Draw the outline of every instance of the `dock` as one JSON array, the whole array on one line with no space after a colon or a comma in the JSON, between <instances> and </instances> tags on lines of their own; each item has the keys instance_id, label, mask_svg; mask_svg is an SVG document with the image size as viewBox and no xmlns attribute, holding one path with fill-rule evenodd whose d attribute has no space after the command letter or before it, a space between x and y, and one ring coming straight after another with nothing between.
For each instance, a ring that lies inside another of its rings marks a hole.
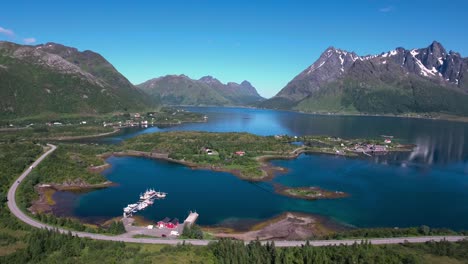
<instances>
[{"instance_id":1,"label":"dock","mask_svg":"<svg viewBox=\"0 0 468 264\"><path fill-rule=\"evenodd\" d=\"M131 237L138 235L143 235L151 237L164 238L175 238L183 234L184 228L185 226L192 227L195 223L199 216L197 212L190 211L188 216L183 223L179 224L176 218L172 221L168 221L169 217L147 226L134 226L134 218L130 217L122 219L124 225L127 232L124 236Z\"/></svg>"},{"instance_id":2,"label":"dock","mask_svg":"<svg viewBox=\"0 0 468 264\"><path fill-rule=\"evenodd\" d=\"M195 212L190 211L190 213L186 219L185 218L184 225L188 225L186 226L191 227L194 223L195 225L195 223L198 218L199 214Z\"/></svg>"},{"instance_id":3,"label":"dock","mask_svg":"<svg viewBox=\"0 0 468 264\"><path fill-rule=\"evenodd\" d=\"M144 194L140 195L140 199L139 202L132 204L126 205L128 206L123 209L123 217L126 218L141 210L143 210L149 206L153 204L155 199L163 199L166 197L167 193L161 192L156 192L155 190L149 189L151 190L147 190Z\"/></svg>"}]
</instances>

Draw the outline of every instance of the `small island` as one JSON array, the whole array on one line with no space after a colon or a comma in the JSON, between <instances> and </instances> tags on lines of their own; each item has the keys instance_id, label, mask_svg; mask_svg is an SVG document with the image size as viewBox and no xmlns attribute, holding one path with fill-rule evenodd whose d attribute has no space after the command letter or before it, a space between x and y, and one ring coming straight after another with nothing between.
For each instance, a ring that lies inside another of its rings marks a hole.
<instances>
[{"instance_id":1,"label":"small island","mask_svg":"<svg viewBox=\"0 0 468 264\"><path fill-rule=\"evenodd\" d=\"M276 193L286 196L294 198L309 200L330 199L334 199L343 198L349 196L348 194L341 191L331 191L322 189L318 187L297 187L295 188L291 187L279 186L275 186Z\"/></svg>"},{"instance_id":2,"label":"small island","mask_svg":"<svg viewBox=\"0 0 468 264\"><path fill-rule=\"evenodd\" d=\"M141 156L179 163L195 169L207 169L228 172L246 180L259 181L270 179L276 172L285 172L284 168L275 167L268 161L278 159L293 159L304 153L319 153L344 156L361 156L384 155L392 152L411 151L415 145L401 145L391 138L385 137L374 139L344 139L327 136L289 136L285 135L265 136L260 136L247 133L223 133L201 132L166 132L142 135L125 141L121 147L121 152L108 153L102 157L111 155L126 156Z\"/></svg>"}]
</instances>

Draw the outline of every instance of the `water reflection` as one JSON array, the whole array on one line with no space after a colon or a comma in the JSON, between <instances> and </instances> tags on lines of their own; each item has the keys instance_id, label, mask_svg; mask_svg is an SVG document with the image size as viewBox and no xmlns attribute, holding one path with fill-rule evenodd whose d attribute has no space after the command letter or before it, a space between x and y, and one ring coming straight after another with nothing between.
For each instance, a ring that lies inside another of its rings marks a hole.
<instances>
[{"instance_id":1,"label":"water reflection","mask_svg":"<svg viewBox=\"0 0 468 264\"><path fill-rule=\"evenodd\" d=\"M393 135L395 138L404 143L418 145L410 155L401 154L399 155L392 155L383 157L377 156L373 160L380 163L399 162L419 163L428 165L435 164L444 164L462 161L466 162L468 154L468 145L465 139L468 135L467 130L468 123L442 121L444 120L431 120L389 117L355 116L330 116L290 113L287 115L281 114L275 115L278 121L283 127L287 127L293 134L302 135L329 135L347 138L375 138L384 135ZM290 115L294 115L293 119Z\"/></svg>"},{"instance_id":2,"label":"water reflection","mask_svg":"<svg viewBox=\"0 0 468 264\"><path fill-rule=\"evenodd\" d=\"M408 161L422 163L430 165L433 164L445 164L453 162L463 161L467 161L467 156L465 140L465 133L463 128L459 129L446 130L442 133L434 133L430 136L421 136L416 138L414 142L417 146L408 158Z\"/></svg>"}]
</instances>

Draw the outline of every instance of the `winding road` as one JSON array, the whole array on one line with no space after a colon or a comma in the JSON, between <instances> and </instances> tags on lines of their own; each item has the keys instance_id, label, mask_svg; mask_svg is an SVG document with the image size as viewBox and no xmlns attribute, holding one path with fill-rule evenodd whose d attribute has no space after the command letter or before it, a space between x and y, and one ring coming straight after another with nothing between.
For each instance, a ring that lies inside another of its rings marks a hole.
<instances>
[{"instance_id":1,"label":"winding road","mask_svg":"<svg viewBox=\"0 0 468 264\"><path fill-rule=\"evenodd\" d=\"M56 150L57 146L50 144L47 145L51 148L38 158L31 166L27 168L13 184L8 192L8 206L13 215L22 221L31 226L38 228L55 229L62 233L67 233L71 232L75 236L100 240L127 242L134 243L157 244L177 245L183 241L179 239L164 239L142 238L136 238L125 236L125 234L117 236L112 236L65 230L67 229L58 228L42 223L28 216L20 210L16 203L16 192L20 184L30 173L33 169L49 155ZM468 237L464 236L425 236L423 237L410 237L388 238L370 239L366 240L374 244L397 244L406 242L411 243L423 243L429 241L438 241L445 240L453 242L467 239ZM355 243L360 243L363 239L348 239L344 240L319 240L309 241L310 246L323 246L338 245L342 244L347 245L351 245ZM274 241L276 246L281 247L291 247L304 245L307 241ZM207 245L213 240L191 240L189 239L184 241L193 245L198 245L202 246Z\"/></svg>"}]
</instances>

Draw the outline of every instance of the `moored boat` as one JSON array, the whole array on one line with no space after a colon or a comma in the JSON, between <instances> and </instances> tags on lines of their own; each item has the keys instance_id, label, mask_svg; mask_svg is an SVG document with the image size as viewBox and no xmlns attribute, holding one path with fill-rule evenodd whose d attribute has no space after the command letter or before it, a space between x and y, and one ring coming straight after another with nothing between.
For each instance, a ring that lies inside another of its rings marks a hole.
<instances>
[{"instance_id":1,"label":"moored boat","mask_svg":"<svg viewBox=\"0 0 468 264\"><path fill-rule=\"evenodd\" d=\"M161 198L165 198L167 194L168 193L161 192L157 192L155 193L156 197Z\"/></svg>"}]
</instances>

